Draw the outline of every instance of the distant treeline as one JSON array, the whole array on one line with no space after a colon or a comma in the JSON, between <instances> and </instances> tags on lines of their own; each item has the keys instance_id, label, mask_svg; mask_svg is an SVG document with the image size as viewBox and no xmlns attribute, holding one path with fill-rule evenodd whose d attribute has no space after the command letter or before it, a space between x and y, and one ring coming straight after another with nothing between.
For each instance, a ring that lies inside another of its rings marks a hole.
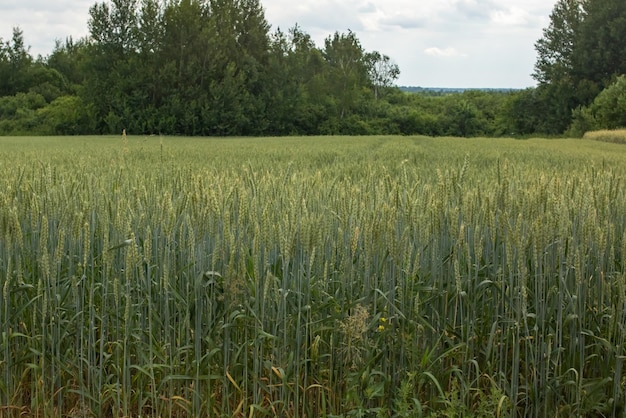
<instances>
[{"instance_id":1,"label":"distant treeline","mask_svg":"<svg viewBox=\"0 0 626 418\"><path fill-rule=\"evenodd\" d=\"M413 93L418 93L434 95L439 95L461 93L468 91L479 91L493 93L505 93L518 91L521 89L505 88L460 88L438 87L431 87L409 86L398 86L401 91Z\"/></svg>"},{"instance_id":2,"label":"distant treeline","mask_svg":"<svg viewBox=\"0 0 626 418\"><path fill-rule=\"evenodd\" d=\"M597 95L615 82L616 75L626 72L626 61L611 68L597 67L604 77L595 81L588 75L572 84L574 78L555 79L557 72L548 59L554 34L561 26L555 21L560 7L573 1L563 0L557 3L550 28L545 31L546 39L538 41L537 87L524 90L500 90L399 88L394 85L401 71L391 58L378 51L365 51L354 32L332 34L319 46L297 25L286 31L271 31L259 0L178 0L165 3L159 0L113 0L91 6L87 39L58 41L50 56L33 58L24 42L22 30L15 27L11 41L0 41L0 134L98 134L127 132L135 134L171 134L224 136L239 135L410 134L463 136L558 135L567 130L579 134L590 128L603 127L602 109L614 105L592 105ZM626 16L624 4L611 0L617 8L611 16ZM590 8L584 19L592 15Z\"/></svg>"}]
</instances>

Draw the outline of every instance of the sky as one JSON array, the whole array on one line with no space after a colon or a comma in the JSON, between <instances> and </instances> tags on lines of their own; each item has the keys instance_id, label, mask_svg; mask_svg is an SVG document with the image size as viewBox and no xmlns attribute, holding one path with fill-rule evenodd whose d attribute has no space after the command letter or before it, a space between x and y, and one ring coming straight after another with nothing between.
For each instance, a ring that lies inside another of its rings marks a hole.
<instances>
[{"instance_id":1,"label":"sky","mask_svg":"<svg viewBox=\"0 0 626 418\"><path fill-rule=\"evenodd\" d=\"M542 30L549 25L549 17L556 0L260 0L272 32L278 28L285 32L296 24L313 38L318 47L322 47L325 38L337 31L343 33L352 30L366 51L377 51L390 57L400 68L400 75L396 83L401 86L468 88L523 88L537 85L531 76L536 59L534 44L542 35ZM24 33L24 39L33 56L51 54L57 39L64 40L69 36L77 39L88 35L88 10L95 0L0 0L0 37L5 41L11 40L13 27L19 26Z\"/></svg>"}]
</instances>

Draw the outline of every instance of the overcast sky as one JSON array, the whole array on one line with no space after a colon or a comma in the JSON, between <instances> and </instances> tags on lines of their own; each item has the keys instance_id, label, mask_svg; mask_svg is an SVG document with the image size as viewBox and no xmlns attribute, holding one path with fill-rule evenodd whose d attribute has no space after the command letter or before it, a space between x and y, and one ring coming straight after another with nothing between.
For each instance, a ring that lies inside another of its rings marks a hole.
<instances>
[{"instance_id":1,"label":"overcast sky","mask_svg":"<svg viewBox=\"0 0 626 418\"><path fill-rule=\"evenodd\" d=\"M273 31L279 27L285 31L297 23L321 47L325 38L336 31L345 32L349 29L355 33L366 51L376 50L391 57L400 66L401 74L397 84L423 87L522 88L536 85L531 75L536 58L534 42L541 37L543 28L547 26L555 0L260 0ZM0 37L5 41L10 40L13 27L19 26L32 55L48 55L53 49L55 39L78 38L87 35L88 9L96 0L0 0Z\"/></svg>"}]
</instances>

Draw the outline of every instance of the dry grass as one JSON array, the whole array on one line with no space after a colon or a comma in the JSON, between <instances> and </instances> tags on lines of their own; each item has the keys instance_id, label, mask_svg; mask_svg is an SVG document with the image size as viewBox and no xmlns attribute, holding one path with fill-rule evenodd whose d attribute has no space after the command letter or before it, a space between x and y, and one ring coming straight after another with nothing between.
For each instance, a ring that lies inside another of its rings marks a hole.
<instances>
[{"instance_id":1,"label":"dry grass","mask_svg":"<svg viewBox=\"0 0 626 418\"><path fill-rule=\"evenodd\" d=\"M582 138L586 139L607 142L611 143L626 144L626 129L618 129L616 130L602 130L586 132Z\"/></svg>"}]
</instances>

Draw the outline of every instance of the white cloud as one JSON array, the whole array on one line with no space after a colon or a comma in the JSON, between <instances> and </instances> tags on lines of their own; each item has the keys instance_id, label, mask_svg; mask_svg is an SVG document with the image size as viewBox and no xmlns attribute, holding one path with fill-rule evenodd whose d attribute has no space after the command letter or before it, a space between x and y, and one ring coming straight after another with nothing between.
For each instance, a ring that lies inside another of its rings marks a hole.
<instances>
[{"instance_id":1,"label":"white cloud","mask_svg":"<svg viewBox=\"0 0 626 418\"><path fill-rule=\"evenodd\" d=\"M378 9L374 3L372 2L368 2L365 4L360 6L358 10L359 13L372 13L377 11Z\"/></svg>"},{"instance_id":2,"label":"white cloud","mask_svg":"<svg viewBox=\"0 0 626 418\"><path fill-rule=\"evenodd\" d=\"M452 47L448 47L443 49L436 47L429 47L424 50L425 54L430 56L439 57L451 58L452 57L467 57L467 54L458 51Z\"/></svg>"},{"instance_id":3,"label":"white cloud","mask_svg":"<svg viewBox=\"0 0 626 418\"><path fill-rule=\"evenodd\" d=\"M504 10L497 10L493 11L490 15L491 20L495 23L500 25L504 25L523 26L533 23L533 17L526 11L520 8L514 7Z\"/></svg>"},{"instance_id":4,"label":"white cloud","mask_svg":"<svg viewBox=\"0 0 626 418\"><path fill-rule=\"evenodd\" d=\"M390 16L384 16L379 19L379 23L383 26L394 27L405 29L414 29L426 27L428 22L427 19L422 18L411 14L401 14L397 13Z\"/></svg>"},{"instance_id":5,"label":"white cloud","mask_svg":"<svg viewBox=\"0 0 626 418\"><path fill-rule=\"evenodd\" d=\"M22 0L24 1L4 3L0 7L0 37L4 41L10 41L12 36L12 28L19 27L23 32L25 44L30 47L30 53L34 56L40 55L45 56L51 53L57 39L62 41L71 36L76 40L88 35L88 13L90 6L96 1L88 0L62 0L53 2L44 0Z\"/></svg>"},{"instance_id":6,"label":"white cloud","mask_svg":"<svg viewBox=\"0 0 626 418\"><path fill-rule=\"evenodd\" d=\"M459 17L471 20L476 20L483 21L488 19L491 12L497 5L491 0L456 0L454 3L453 13Z\"/></svg>"}]
</instances>

